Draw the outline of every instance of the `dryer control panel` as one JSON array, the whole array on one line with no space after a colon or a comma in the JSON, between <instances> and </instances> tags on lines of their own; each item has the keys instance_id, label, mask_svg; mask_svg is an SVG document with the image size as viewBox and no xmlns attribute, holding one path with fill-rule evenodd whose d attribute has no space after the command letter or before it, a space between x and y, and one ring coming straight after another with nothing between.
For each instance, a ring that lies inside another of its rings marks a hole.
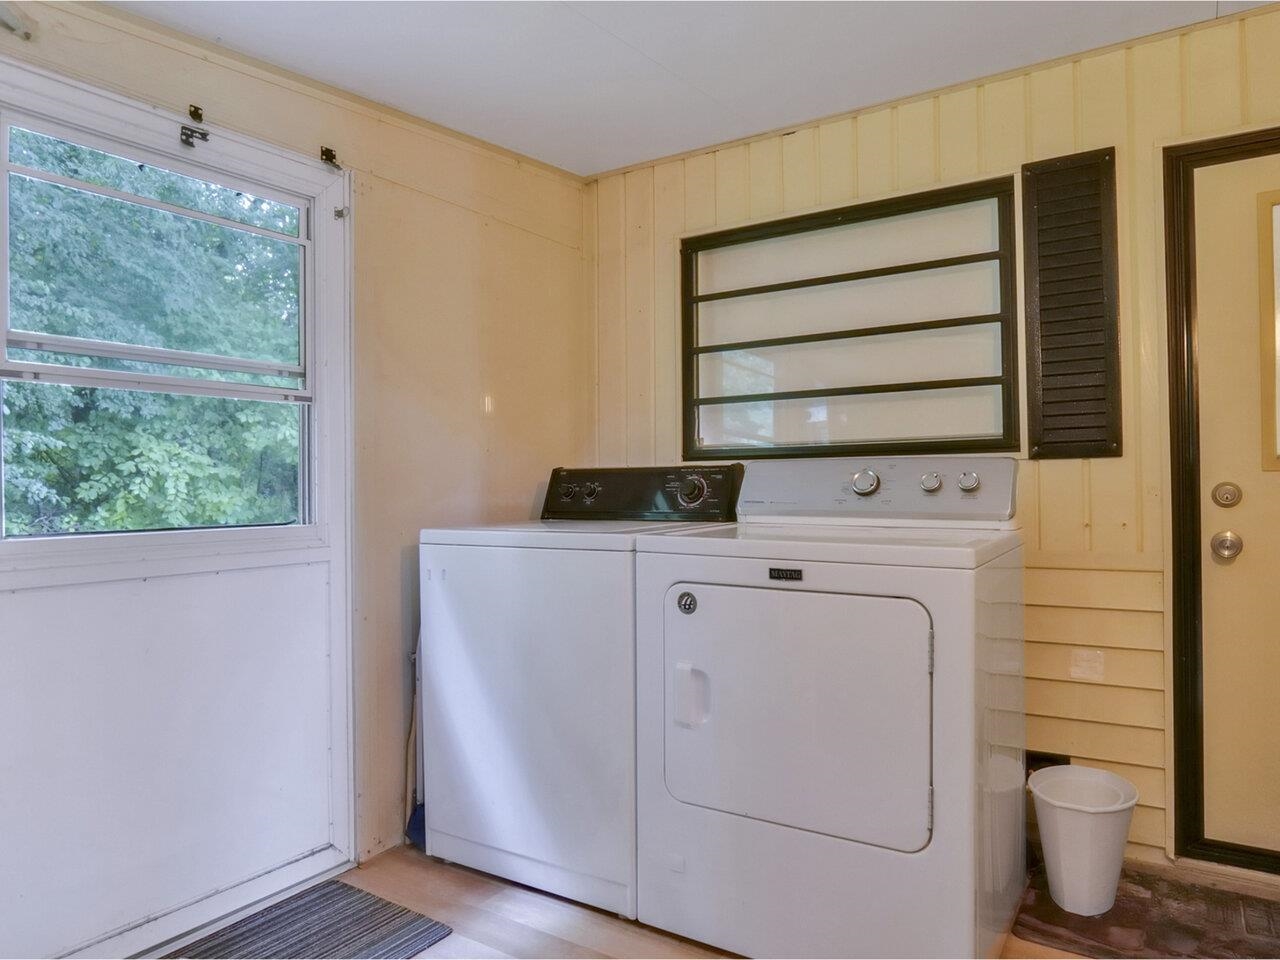
<instances>
[{"instance_id":1,"label":"dryer control panel","mask_svg":"<svg viewBox=\"0 0 1280 960\"><path fill-rule=\"evenodd\" d=\"M742 463L724 465L617 468L557 468L552 471L541 515L542 519L612 520L731 521L735 518L735 505L743 469Z\"/></svg>"},{"instance_id":2,"label":"dryer control panel","mask_svg":"<svg viewBox=\"0 0 1280 960\"><path fill-rule=\"evenodd\" d=\"M893 523L897 522L1009 526L1015 518L1017 461L1010 457L885 457L755 461L747 463L737 509L742 522L780 520L797 521Z\"/></svg>"}]
</instances>

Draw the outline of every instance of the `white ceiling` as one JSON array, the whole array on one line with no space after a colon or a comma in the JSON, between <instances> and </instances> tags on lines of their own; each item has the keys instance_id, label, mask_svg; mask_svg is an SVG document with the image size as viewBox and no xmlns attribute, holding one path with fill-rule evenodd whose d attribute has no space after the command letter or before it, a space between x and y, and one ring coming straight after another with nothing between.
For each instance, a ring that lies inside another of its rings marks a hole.
<instances>
[{"instance_id":1,"label":"white ceiling","mask_svg":"<svg viewBox=\"0 0 1280 960\"><path fill-rule=\"evenodd\" d=\"M799 2L457 2L317 0L121 0L116 7L585 176L838 113L1231 13L1258 3L1199 0L1132 2Z\"/></svg>"}]
</instances>

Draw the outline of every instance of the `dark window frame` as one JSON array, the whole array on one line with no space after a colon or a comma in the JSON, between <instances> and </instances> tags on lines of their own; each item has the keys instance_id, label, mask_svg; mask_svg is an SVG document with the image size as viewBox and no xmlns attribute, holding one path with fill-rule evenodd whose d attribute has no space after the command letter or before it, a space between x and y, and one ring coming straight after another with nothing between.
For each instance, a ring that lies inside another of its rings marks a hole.
<instances>
[{"instance_id":1,"label":"dark window frame","mask_svg":"<svg viewBox=\"0 0 1280 960\"><path fill-rule=\"evenodd\" d=\"M1007 176L858 204L685 238L681 244L682 404L683 458L688 461L706 460L823 457L858 454L885 455L1015 452L1020 451L1018 365L1017 244L1014 207L1015 185L1013 176ZM697 361L700 354L755 347L842 340L998 322L1001 333L1001 375L996 376L707 398L697 396ZM701 346L696 343L698 304L705 302L980 262L999 263L1000 311L990 314ZM709 250L956 205L967 201L997 200L999 241L996 251L884 267L699 295L696 288L698 255ZM1001 386L1002 434L992 437L766 446L699 446L697 442L698 407L711 404L876 394L987 385Z\"/></svg>"}]
</instances>

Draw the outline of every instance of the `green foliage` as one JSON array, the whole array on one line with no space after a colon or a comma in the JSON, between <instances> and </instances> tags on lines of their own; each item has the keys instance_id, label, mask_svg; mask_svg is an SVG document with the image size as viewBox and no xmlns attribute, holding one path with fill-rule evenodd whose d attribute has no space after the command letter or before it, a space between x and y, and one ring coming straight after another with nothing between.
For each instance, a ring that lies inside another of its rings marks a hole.
<instances>
[{"instance_id":1,"label":"green foliage","mask_svg":"<svg viewBox=\"0 0 1280 960\"><path fill-rule=\"evenodd\" d=\"M10 381L4 383L0 455L4 463L5 535L152 529L211 525L297 522L301 406L285 403ZM14 174L10 176L9 261L11 326L16 329L296 364L298 358L300 249L296 245ZM13 161L260 225L288 229L288 208L47 138L28 135L10 144ZM174 375L176 367L54 354L22 356L70 366L127 369ZM274 383L280 380L219 373L216 377Z\"/></svg>"}]
</instances>

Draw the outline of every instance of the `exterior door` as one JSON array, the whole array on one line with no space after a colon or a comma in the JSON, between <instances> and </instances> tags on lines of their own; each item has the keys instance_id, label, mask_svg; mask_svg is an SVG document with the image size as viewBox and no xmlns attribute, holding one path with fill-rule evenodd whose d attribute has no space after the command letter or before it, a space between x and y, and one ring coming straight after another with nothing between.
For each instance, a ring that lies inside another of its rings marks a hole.
<instances>
[{"instance_id":1,"label":"exterior door","mask_svg":"<svg viewBox=\"0 0 1280 960\"><path fill-rule=\"evenodd\" d=\"M1173 471L1182 475L1185 508L1175 515L1176 599L1181 611L1194 613L1198 601L1198 638L1192 616L1176 621L1180 643L1177 816L1180 853L1280 872L1280 644L1276 637L1280 616L1276 571L1280 569L1280 437L1277 433L1276 371L1280 318L1276 308L1280 268L1280 152L1252 156L1228 154L1188 171L1190 221L1184 220L1191 296L1186 300L1194 376L1184 394L1188 443ZM1179 388L1174 384L1175 420Z\"/></svg>"}]
</instances>

